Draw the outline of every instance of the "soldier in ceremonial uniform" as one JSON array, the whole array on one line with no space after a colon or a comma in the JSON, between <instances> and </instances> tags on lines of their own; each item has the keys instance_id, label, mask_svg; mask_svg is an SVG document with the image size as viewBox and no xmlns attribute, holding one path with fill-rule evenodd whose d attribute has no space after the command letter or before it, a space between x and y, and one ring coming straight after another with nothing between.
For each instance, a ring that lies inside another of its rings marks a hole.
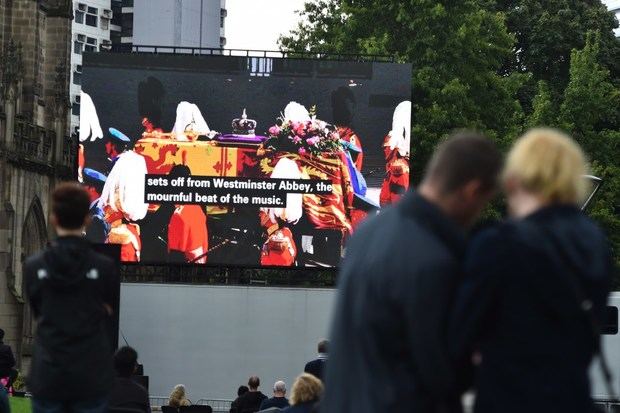
<instances>
[{"instance_id":1,"label":"soldier in ceremonial uniform","mask_svg":"<svg viewBox=\"0 0 620 413\"><path fill-rule=\"evenodd\" d=\"M171 261L192 262L202 264L207 263L208 241L207 219L203 206L197 205L176 205L168 225L168 250ZM191 176L191 171L189 167L185 165L175 165L171 170L169 175L171 180L178 177L187 177Z\"/></svg>"},{"instance_id":2,"label":"soldier in ceremonial uniform","mask_svg":"<svg viewBox=\"0 0 620 413\"><path fill-rule=\"evenodd\" d=\"M111 226L105 221L104 213L102 209L99 205L99 200L107 177L98 171L86 167L83 171L84 186L89 194L91 202L90 209L90 222L86 230L86 238L93 243L104 243L106 240Z\"/></svg>"},{"instance_id":3,"label":"soldier in ceremonial uniform","mask_svg":"<svg viewBox=\"0 0 620 413\"><path fill-rule=\"evenodd\" d=\"M114 128L109 128L109 133L104 140L104 144L106 153L108 158L109 163L109 169L108 173L111 171L115 163L118 159L120 155L128 150L129 145L131 142L130 138L118 130Z\"/></svg>"},{"instance_id":4,"label":"soldier in ceremonial uniform","mask_svg":"<svg viewBox=\"0 0 620 413\"><path fill-rule=\"evenodd\" d=\"M108 243L116 243L121 244L121 261L126 262L139 262L142 245L140 235L140 227L135 221L143 220L148 210L148 205L144 201L144 180L147 172L146 163L143 157L133 151L126 151L119 155L104 185L101 197L98 205L103 210L105 219L111 228L106 241Z\"/></svg>"},{"instance_id":5,"label":"soldier in ceremonial uniform","mask_svg":"<svg viewBox=\"0 0 620 413\"><path fill-rule=\"evenodd\" d=\"M394 110L392 129L384 139L384 150L386 162L386 174L382 186L380 194L380 203L382 207L396 202L407 190L409 186L409 175L410 137L411 111L411 101L403 101Z\"/></svg>"}]
</instances>

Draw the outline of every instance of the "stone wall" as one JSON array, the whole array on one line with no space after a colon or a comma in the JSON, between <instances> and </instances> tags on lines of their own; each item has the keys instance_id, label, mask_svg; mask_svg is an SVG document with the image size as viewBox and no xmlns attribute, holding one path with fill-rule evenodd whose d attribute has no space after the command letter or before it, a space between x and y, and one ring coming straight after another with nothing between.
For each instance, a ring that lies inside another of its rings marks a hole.
<instances>
[{"instance_id":1,"label":"stone wall","mask_svg":"<svg viewBox=\"0 0 620 413\"><path fill-rule=\"evenodd\" d=\"M67 0L0 0L0 45L4 51L10 40L21 46L22 53L21 80L12 80L8 93L0 96L0 191L0 327L6 331L5 341L12 346L18 356L21 368L26 368L30 354L33 328L30 315L23 303L22 263L27 256L41 249L49 237L48 217L50 192L59 178L58 171L62 166L61 154L69 132L68 127L69 84L72 2ZM48 136L55 133L54 155L31 159L22 159L17 145L25 139L32 138L15 129L17 117L35 131L43 131ZM0 61L0 73L6 66L5 62Z\"/></svg>"}]
</instances>

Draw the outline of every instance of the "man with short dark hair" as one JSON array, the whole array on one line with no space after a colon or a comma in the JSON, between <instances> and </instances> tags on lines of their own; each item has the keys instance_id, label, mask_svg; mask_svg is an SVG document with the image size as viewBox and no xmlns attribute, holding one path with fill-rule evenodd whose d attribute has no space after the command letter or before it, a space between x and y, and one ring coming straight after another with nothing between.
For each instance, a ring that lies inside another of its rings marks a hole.
<instances>
[{"instance_id":1,"label":"man with short dark hair","mask_svg":"<svg viewBox=\"0 0 620 413\"><path fill-rule=\"evenodd\" d=\"M6 384L6 388L9 389L18 376L18 371L15 369L16 361L13 353L11 347L3 342L5 334L4 330L0 328L0 378L8 378L8 382Z\"/></svg>"},{"instance_id":2,"label":"man with short dark hair","mask_svg":"<svg viewBox=\"0 0 620 413\"><path fill-rule=\"evenodd\" d=\"M112 352L106 324L112 312L116 266L110 259L92 250L90 244L82 235L88 220L90 204L89 195L83 187L76 183L62 183L54 190L51 202L51 223L55 227L58 237L49 247L27 259L24 270L27 297L37 324L32 364L27 386L33 395L33 413L53 413L65 411L76 413L103 413L107 411L108 396L113 383Z\"/></svg>"},{"instance_id":3,"label":"man with short dark hair","mask_svg":"<svg viewBox=\"0 0 620 413\"><path fill-rule=\"evenodd\" d=\"M117 375L114 386L109 398L109 406L113 408L123 408L134 409L149 413L151 411L148 393L145 388L132 380L131 377L135 372L137 367L138 353L132 348L128 346L118 349L114 356L114 365Z\"/></svg>"},{"instance_id":4,"label":"man with short dark hair","mask_svg":"<svg viewBox=\"0 0 620 413\"><path fill-rule=\"evenodd\" d=\"M321 340L318 344L318 356L316 359L309 362L305 365L304 372L311 374L318 378L318 379L323 380L324 367L326 363L328 356L327 357L328 349L328 340Z\"/></svg>"},{"instance_id":5,"label":"man with short dark hair","mask_svg":"<svg viewBox=\"0 0 620 413\"><path fill-rule=\"evenodd\" d=\"M249 391L242 396L237 400L236 409L234 412L231 408L231 413L254 413L260 410L261 403L268 397L258 390L260 385L260 381L259 377L255 376L251 376L248 381Z\"/></svg>"},{"instance_id":6,"label":"man with short dark hair","mask_svg":"<svg viewBox=\"0 0 620 413\"><path fill-rule=\"evenodd\" d=\"M462 132L443 143L437 150L417 191L407 193L399 203L364 223L348 243L347 252L340 271L338 294L331 331L330 360L326 367L326 390L321 406L321 413L410 412L444 412L461 410L456 375L448 355L445 333L453 292L457 284L465 246L465 229L471 225L495 192L498 175L502 162L500 154L492 142L474 133Z\"/></svg>"},{"instance_id":7,"label":"man with short dark hair","mask_svg":"<svg viewBox=\"0 0 620 413\"><path fill-rule=\"evenodd\" d=\"M281 409L289 406L289 401L285 398L286 392L286 385L284 381L278 380L280 381L276 381L273 387L273 397L268 399L263 400L260 406L260 412L267 409L276 408Z\"/></svg>"}]
</instances>

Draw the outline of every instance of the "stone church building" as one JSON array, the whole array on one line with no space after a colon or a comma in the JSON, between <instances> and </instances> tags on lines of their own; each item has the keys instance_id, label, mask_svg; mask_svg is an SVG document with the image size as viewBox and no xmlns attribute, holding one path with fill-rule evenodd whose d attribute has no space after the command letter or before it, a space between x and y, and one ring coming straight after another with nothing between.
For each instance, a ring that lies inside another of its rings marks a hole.
<instances>
[{"instance_id":1,"label":"stone church building","mask_svg":"<svg viewBox=\"0 0 620 413\"><path fill-rule=\"evenodd\" d=\"M69 136L69 84L72 2L68 0L0 0L0 327L6 331L5 342L11 345L18 360L18 369L27 367L32 348L33 324L29 310L24 303L22 265L25 258L45 246L51 234L48 220L50 191L58 181L72 179L76 154L75 146Z\"/></svg>"}]
</instances>

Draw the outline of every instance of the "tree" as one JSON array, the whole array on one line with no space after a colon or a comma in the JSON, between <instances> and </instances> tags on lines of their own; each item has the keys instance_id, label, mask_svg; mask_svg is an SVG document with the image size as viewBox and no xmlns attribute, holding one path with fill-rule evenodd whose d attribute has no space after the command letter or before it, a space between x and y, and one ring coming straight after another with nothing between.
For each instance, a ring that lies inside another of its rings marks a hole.
<instances>
[{"instance_id":1,"label":"tree","mask_svg":"<svg viewBox=\"0 0 620 413\"><path fill-rule=\"evenodd\" d=\"M572 50L568 84L563 94L563 100L560 107L559 122L561 126L577 139L591 160L593 173L604 180L603 189L593 203L590 214L606 230L614 252L616 267L620 269L620 209L619 205L620 193L620 169L617 165L620 158L620 88L614 85L611 80L610 72L599 60L601 40L600 34L596 32L589 32L583 50ZM620 279L616 278L616 287L620 287Z\"/></svg>"},{"instance_id":2,"label":"tree","mask_svg":"<svg viewBox=\"0 0 620 413\"><path fill-rule=\"evenodd\" d=\"M315 0L306 4L302 14L304 22L289 36L280 39L281 48L290 51L304 51L378 54L395 56L397 60L413 64L412 92L413 116L412 134L415 138L413 157L414 180L419 175L429 156L439 140L456 128L478 128L505 145L520 131L523 113L515 95L523 79L520 75L497 76L497 72L510 55L515 40L506 30L503 14L481 7L481 2L474 0L449 1L413 0Z\"/></svg>"},{"instance_id":3,"label":"tree","mask_svg":"<svg viewBox=\"0 0 620 413\"><path fill-rule=\"evenodd\" d=\"M573 50L571 54L570 76L568 84L564 92L560 112L560 125L567 130L576 138L592 159L607 164L614 164L619 160L618 140L614 138L615 134L620 128L620 89L611 83L610 72L599 61L601 38L598 32L588 32L586 43L582 50Z\"/></svg>"},{"instance_id":4,"label":"tree","mask_svg":"<svg viewBox=\"0 0 620 413\"><path fill-rule=\"evenodd\" d=\"M532 112L527 119L527 127L551 126L555 126L557 122L557 109L554 104L550 88L546 81L542 80L538 82L538 91L532 101Z\"/></svg>"},{"instance_id":5,"label":"tree","mask_svg":"<svg viewBox=\"0 0 620 413\"><path fill-rule=\"evenodd\" d=\"M571 50L584 48L588 31L600 32L600 63L611 71L612 78L616 79L620 78L620 43L615 37L613 29L619 26L614 16L600 0L496 0L496 10L505 13L507 26L510 33L514 34L516 40L514 51L504 65L503 73L524 72L532 73L534 81L545 80L549 85L554 100L559 100L568 81Z\"/></svg>"}]
</instances>

